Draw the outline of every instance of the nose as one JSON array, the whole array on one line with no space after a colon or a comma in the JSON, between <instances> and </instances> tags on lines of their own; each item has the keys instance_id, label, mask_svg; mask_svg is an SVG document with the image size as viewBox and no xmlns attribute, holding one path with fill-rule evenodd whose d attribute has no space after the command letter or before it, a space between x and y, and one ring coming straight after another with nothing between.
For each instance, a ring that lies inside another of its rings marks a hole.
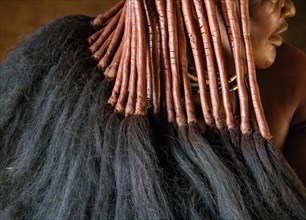
<instances>
[{"instance_id":1,"label":"nose","mask_svg":"<svg viewBox=\"0 0 306 220\"><path fill-rule=\"evenodd\" d=\"M294 4L292 0L286 0L284 5L283 5L281 13L283 17L287 18L289 17L293 17L296 13L296 9Z\"/></svg>"}]
</instances>

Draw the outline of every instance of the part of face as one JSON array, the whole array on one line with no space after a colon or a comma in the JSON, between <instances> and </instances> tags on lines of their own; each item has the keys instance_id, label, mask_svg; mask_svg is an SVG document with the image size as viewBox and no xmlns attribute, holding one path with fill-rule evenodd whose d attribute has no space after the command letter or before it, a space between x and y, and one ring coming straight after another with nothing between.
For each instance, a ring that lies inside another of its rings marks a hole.
<instances>
[{"instance_id":1,"label":"part of face","mask_svg":"<svg viewBox=\"0 0 306 220\"><path fill-rule=\"evenodd\" d=\"M251 36L253 47L253 52L256 68L260 69L267 68L272 65L275 59L276 55L276 47L281 46L282 40L280 34L286 30L288 26L285 20L286 18L294 16L295 12L295 8L292 0L249 0L250 23L251 31Z\"/></svg>"},{"instance_id":2,"label":"part of face","mask_svg":"<svg viewBox=\"0 0 306 220\"><path fill-rule=\"evenodd\" d=\"M279 34L287 29L286 18L294 16L295 12L295 8L292 0L249 0L250 27L251 31L251 36L253 48L253 54L255 62L256 69L263 69L267 68L272 65L275 59L276 55L276 47L280 46L282 40ZM218 17L222 39L222 43L225 51L225 59L226 57L229 73L230 73L235 71L233 65L233 59L231 53L230 45L224 23L220 13L218 13ZM236 0L237 4L237 11L239 11L238 6L238 0Z\"/></svg>"}]
</instances>

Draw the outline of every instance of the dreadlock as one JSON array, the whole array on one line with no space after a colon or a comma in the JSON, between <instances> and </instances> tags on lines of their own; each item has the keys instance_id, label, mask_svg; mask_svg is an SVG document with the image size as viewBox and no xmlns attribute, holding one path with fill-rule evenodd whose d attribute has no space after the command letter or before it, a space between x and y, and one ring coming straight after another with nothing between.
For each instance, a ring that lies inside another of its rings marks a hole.
<instances>
[{"instance_id":1,"label":"dreadlock","mask_svg":"<svg viewBox=\"0 0 306 220\"><path fill-rule=\"evenodd\" d=\"M183 0L122 0L108 11L93 18L78 15L61 18L43 27L13 51L0 68L0 111L0 215L7 219L174 219L273 219L306 219L306 190L283 156L274 147L262 106L258 88L250 38L249 9L248 0L187 1ZM231 80L227 73L217 13L220 13L226 28L234 61L238 91L239 109L239 122L235 118L229 92ZM195 92L199 94L199 101L194 100Z\"/></svg>"}]
</instances>

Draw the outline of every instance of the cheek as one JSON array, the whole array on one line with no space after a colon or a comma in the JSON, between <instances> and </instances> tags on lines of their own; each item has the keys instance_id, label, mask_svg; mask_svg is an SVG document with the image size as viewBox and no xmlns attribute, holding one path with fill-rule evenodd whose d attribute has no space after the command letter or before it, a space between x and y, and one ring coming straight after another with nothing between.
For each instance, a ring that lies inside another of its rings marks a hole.
<instances>
[{"instance_id":1,"label":"cheek","mask_svg":"<svg viewBox=\"0 0 306 220\"><path fill-rule=\"evenodd\" d=\"M276 48L267 42L261 42L261 44L254 44L253 47L253 53L254 57L255 65L257 69L265 69L271 66L273 63L275 59L276 55Z\"/></svg>"},{"instance_id":2,"label":"cheek","mask_svg":"<svg viewBox=\"0 0 306 220\"><path fill-rule=\"evenodd\" d=\"M251 35L253 50L253 52L255 63L256 68L261 69L267 68L272 65L273 61L274 63L276 51L274 46L272 46L269 42L270 33L263 25L259 25L259 23L254 24L254 22L251 22Z\"/></svg>"}]
</instances>

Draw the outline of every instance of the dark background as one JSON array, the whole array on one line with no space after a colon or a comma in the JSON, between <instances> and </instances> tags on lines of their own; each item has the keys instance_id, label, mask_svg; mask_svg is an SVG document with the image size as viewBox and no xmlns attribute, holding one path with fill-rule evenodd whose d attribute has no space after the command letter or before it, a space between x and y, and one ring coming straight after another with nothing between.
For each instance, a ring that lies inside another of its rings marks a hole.
<instances>
[{"instance_id":1,"label":"dark background","mask_svg":"<svg viewBox=\"0 0 306 220\"><path fill-rule=\"evenodd\" d=\"M94 16L106 10L120 0L0 0L0 63L4 60L8 52L14 48L21 40L41 26L47 23L51 20L64 15L73 14L83 14L91 16ZM306 54L306 0L293 0L296 6L297 14L294 18L288 20L289 24L289 29L286 34L287 41L302 49Z\"/></svg>"}]
</instances>

